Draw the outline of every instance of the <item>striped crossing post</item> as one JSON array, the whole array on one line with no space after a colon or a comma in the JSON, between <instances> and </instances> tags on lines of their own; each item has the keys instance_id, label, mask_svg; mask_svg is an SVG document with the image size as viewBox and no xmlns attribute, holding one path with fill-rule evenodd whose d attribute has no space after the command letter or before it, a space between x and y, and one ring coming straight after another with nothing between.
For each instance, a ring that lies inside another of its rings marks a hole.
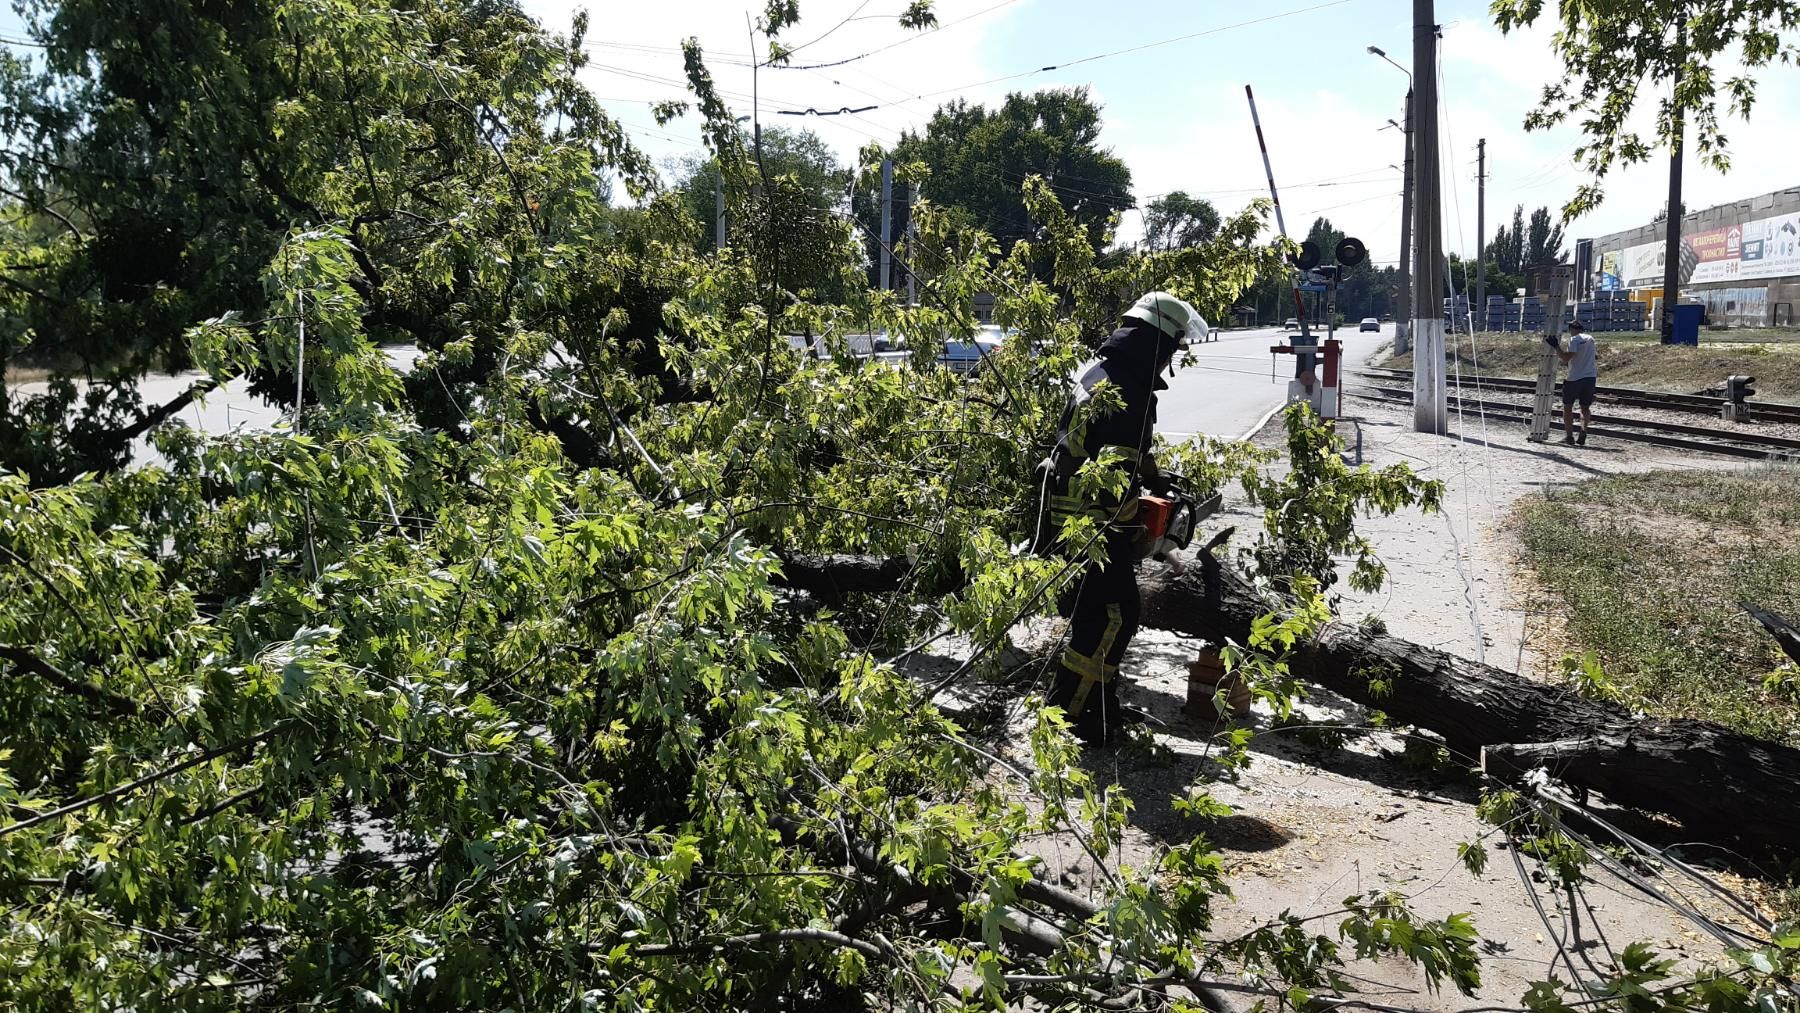
<instances>
[{"instance_id":1,"label":"striped crossing post","mask_svg":"<svg viewBox=\"0 0 1800 1013\"><path fill-rule=\"evenodd\" d=\"M1245 89L1268 182L1278 229L1282 238L1287 240L1288 236L1263 132L1257 111L1251 86L1247 84ZM1297 319L1303 336L1309 335L1307 320L1297 282L1293 290Z\"/></svg>"},{"instance_id":2,"label":"striped crossing post","mask_svg":"<svg viewBox=\"0 0 1800 1013\"><path fill-rule=\"evenodd\" d=\"M1554 349L1547 341L1541 349L1529 441L1545 443L1549 438L1551 412L1561 333L1563 326L1563 314L1568 301L1570 270L1565 265L1553 271L1550 278L1550 293L1544 325L1544 337L1558 342Z\"/></svg>"}]
</instances>

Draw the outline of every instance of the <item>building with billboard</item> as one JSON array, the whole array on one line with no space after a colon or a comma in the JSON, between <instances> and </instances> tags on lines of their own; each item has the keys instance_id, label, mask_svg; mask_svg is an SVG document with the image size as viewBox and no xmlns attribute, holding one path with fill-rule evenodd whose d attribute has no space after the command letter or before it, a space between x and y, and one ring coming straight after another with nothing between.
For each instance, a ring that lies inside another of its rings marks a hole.
<instances>
[{"instance_id":1,"label":"building with billboard","mask_svg":"<svg viewBox=\"0 0 1800 1013\"><path fill-rule=\"evenodd\" d=\"M1792 325L1795 305L1800 303L1800 186L1683 215L1680 251L1680 302L1706 304L1710 322L1735 326ZM1666 223L1658 222L1576 243L1576 270L1584 299L1601 292L1627 292L1631 300L1649 304L1649 320L1660 320L1665 271Z\"/></svg>"}]
</instances>

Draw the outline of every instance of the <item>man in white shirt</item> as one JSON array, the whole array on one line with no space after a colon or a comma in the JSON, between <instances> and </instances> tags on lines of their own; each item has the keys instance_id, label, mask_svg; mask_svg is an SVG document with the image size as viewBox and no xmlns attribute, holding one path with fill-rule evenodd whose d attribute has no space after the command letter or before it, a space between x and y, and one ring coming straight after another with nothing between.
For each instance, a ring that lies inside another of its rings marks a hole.
<instances>
[{"instance_id":1,"label":"man in white shirt","mask_svg":"<svg viewBox=\"0 0 1800 1013\"><path fill-rule=\"evenodd\" d=\"M1568 367L1562 390L1565 434L1564 444L1585 445L1597 381L1596 344L1592 335L1587 333L1579 321L1575 320L1568 323L1569 345L1567 350L1563 350L1554 335L1544 339L1556 351L1561 362ZM1573 429L1574 406L1578 401L1581 409L1581 430L1578 438Z\"/></svg>"}]
</instances>

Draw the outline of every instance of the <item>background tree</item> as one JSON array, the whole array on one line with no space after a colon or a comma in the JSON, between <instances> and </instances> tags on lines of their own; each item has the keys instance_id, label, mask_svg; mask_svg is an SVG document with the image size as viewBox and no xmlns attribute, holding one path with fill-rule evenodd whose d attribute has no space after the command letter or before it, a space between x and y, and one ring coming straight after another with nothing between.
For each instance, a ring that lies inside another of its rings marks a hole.
<instances>
[{"instance_id":1,"label":"background tree","mask_svg":"<svg viewBox=\"0 0 1800 1013\"><path fill-rule=\"evenodd\" d=\"M848 212L851 172L840 164L827 144L811 131L764 127L761 139L762 165L756 172L783 181L784 191L790 194L781 231L793 255L785 259L780 285L796 291L836 285L837 275L821 267L831 262L820 248L834 242L842 227L838 219ZM716 242L715 216L717 204L715 186L721 177L718 158L693 155L677 160L675 192L681 204L699 225L694 241L697 252L713 252ZM728 222L728 230L747 234L751 222ZM730 185L727 196L735 201L737 196ZM834 289L829 297L841 298L842 292Z\"/></svg>"},{"instance_id":2,"label":"background tree","mask_svg":"<svg viewBox=\"0 0 1800 1013\"><path fill-rule=\"evenodd\" d=\"M1604 182L1612 167L1646 161L1656 149L1667 150L1677 118L1687 123L1686 139L1706 166L1723 173L1729 169L1729 154L1720 124L1719 105L1723 98L1727 114L1749 119L1760 75L1773 64L1791 65L1800 53L1788 32L1800 23L1800 4L1784 0L1723 3L1712 0L1626 0L1601 4L1563 3L1555 5L1556 31L1551 40L1552 51L1563 61L1563 77L1545 86L1539 106L1524 120L1527 130L1545 129L1578 117L1584 139L1573 153L1589 177L1561 209L1564 223L1597 206L1604 196ZM1490 10L1503 32L1535 24L1545 11L1544 0L1494 0ZM1626 126L1642 95L1657 97L1656 134L1648 139Z\"/></svg>"},{"instance_id":3,"label":"background tree","mask_svg":"<svg viewBox=\"0 0 1800 1013\"><path fill-rule=\"evenodd\" d=\"M1399 273L1393 265L1377 266L1372 255L1369 260L1344 272L1338 291L1338 314L1346 321L1368 316L1383 317L1397 315L1408 310L1398 302ZM1241 301L1255 310L1254 320L1265 325L1278 325L1295 314L1292 269L1286 265L1275 265L1260 273ZM1334 250L1345 234L1325 217L1318 217L1309 227L1306 239L1319 245L1325 263L1335 263ZM1325 303L1322 296L1303 292L1308 320L1315 323L1322 321Z\"/></svg>"},{"instance_id":4,"label":"background tree","mask_svg":"<svg viewBox=\"0 0 1800 1013\"><path fill-rule=\"evenodd\" d=\"M1218 233L1220 215L1210 202L1202 198L1195 198L1182 191L1175 191L1151 200L1143 209L1145 243L1150 250L1162 251L1197 245L1213 238Z\"/></svg>"},{"instance_id":5,"label":"background tree","mask_svg":"<svg viewBox=\"0 0 1800 1013\"><path fill-rule=\"evenodd\" d=\"M1526 242L1526 225L1522 205L1516 205L1510 228L1505 234L1505 242L1496 259L1503 272L1512 275L1521 274L1526 264L1525 258Z\"/></svg>"},{"instance_id":6,"label":"background tree","mask_svg":"<svg viewBox=\"0 0 1800 1013\"><path fill-rule=\"evenodd\" d=\"M1554 222L1548 207L1540 207L1531 213L1523 259L1522 267L1530 268L1563 263L1567 258L1567 252L1564 248L1564 230L1561 222Z\"/></svg>"},{"instance_id":7,"label":"background tree","mask_svg":"<svg viewBox=\"0 0 1800 1013\"><path fill-rule=\"evenodd\" d=\"M1100 145L1101 111L1082 88L1010 94L996 110L959 99L939 107L922 132L907 131L891 153L898 162L919 161L930 171L922 192L936 204L965 214L964 221L991 234L1008 253L1015 242L1032 237L1041 223L1031 221L1020 190L1028 176L1042 176L1087 232L1096 253L1105 246L1107 224L1114 215L1132 206L1131 174L1125 163ZM871 229L879 223L864 221Z\"/></svg>"},{"instance_id":8,"label":"background tree","mask_svg":"<svg viewBox=\"0 0 1800 1013\"><path fill-rule=\"evenodd\" d=\"M1467 295L1472 300L1476 294L1476 268L1474 263L1455 253L1451 253L1448 258L1449 270L1447 281L1453 294ZM1510 299L1515 298L1518 289L1526 287L1525 276L1521 273L1508 273L1494 260L1490 258L1487 265L1487 294L1491 297L1498 295Z\"/></svg>"},{"instance_id":9,"label":"background tree","mask_svg":"<svg viewBox=\"0 0 1800 1013\"><path fill-rule=\"evenodd\" d=\"M1511 242L1511 234L1505 224L1497 227L1496 231L1483 252L1484 257L1494 270L1499 270L1506 261Z\"/></svg>"},{"instance_id":10,"label":"background tree","mask_svg":"<svg viewBox=\"0 0 1800 1013\"><path fill-rule=\"evenodd\" d=\"M19 8L43 42L42 59L0 52L0 130L12 139L0 153L5 192L39 223L54 223L56 240L39 244L29 232L0 253L0 367L22 361L51 368L48 392L0 399L0 461L45 480L121 465L131 440L167 413L168 406L143 406L133 382L151 369L180 369L191 363L186 329L228 312L241 314L261 341L284 333L268 318L264 283L245 266L265 263L294 231L341 220L348 231L352 287L361 299L371 339L436 349L466 343L467 355L446 364L418 393L448 417L457 383L500 362L492 318L452 311L452 307L491 307L503 319L508 307L486 300L537 271L542 251L571 239L554 206L530 205L514 163L551 150L562 163L612 164L635 195L651 185L653 170L573 77L583 63L581 18L569 39L542 38L530 68L514 68L511 39L537 30L517 9L505 4L431 4L416 13L419 31L468 47L451 83L431 64L390 67L395 25L366 11L342 16L373 34L340 54L293 44L291 33L330 16L307 4L260 6L218 21L204 5L176 1L158 8L153 32L142 8L85 0L57 4L32 0ZM293 397L291 350L250 367L258 389L274 399ZM604 175L569 176L567 200L605 201ZM473 246L487 225L510 234L504 257L493 261ZM613 277L594 275L609 305L622 305ZM474 195L496 185L499 198L477 205Z\"/></svg>"}]
</instances>

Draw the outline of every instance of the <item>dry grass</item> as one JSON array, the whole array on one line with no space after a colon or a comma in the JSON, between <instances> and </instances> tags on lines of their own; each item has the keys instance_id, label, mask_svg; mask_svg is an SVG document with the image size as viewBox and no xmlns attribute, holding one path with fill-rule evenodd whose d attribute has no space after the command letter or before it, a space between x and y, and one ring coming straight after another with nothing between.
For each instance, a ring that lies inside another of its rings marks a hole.
<instances>
[{"instance_id":1,"label":"dry grass","mask_svg":"<svg viewBox=\"0 0 1800 1013\"><path fill-rule=\"evenodd\" d=\"M1699 347L1665 346L1650 334L1597 334L1596 360L1601 384L1686 393L1720 387L1728 374L1755 375L1759 399L1800 402L1800 340L1784 330L1780 339L1740 344L1740 336L1765 332L1729 331L1704 333ZM1466 377L1478 375L1534 379L1538 366L1542 338L1532 335L1483 333L1476 336L1472 345L1467 335L1457 335L1445 358ZM1411 369L1412 355L1388 357L1379 365ZM1731 339L1730 345L1718 339L1727 336Z\"/></svg>"},{"instance_id":2,"label":"dry grass","mask_svg":"<svg viewBox=\"0 0 1800 1013\"><path fill-rule=\"evenodd\" d=\"M1751 601L1792 618L1800 610L1800 468L1761 466L1739 472L1675 471L1603 478L1521 504L1512 517L1529 566L1565 617L1565 631L1578 652L1591 652L1627 702L1657 715L1710 719L1770 740L1800 744L1800 680L1769 635L1739 608L1739 601Z\"/></svg>"}]
</instances>

